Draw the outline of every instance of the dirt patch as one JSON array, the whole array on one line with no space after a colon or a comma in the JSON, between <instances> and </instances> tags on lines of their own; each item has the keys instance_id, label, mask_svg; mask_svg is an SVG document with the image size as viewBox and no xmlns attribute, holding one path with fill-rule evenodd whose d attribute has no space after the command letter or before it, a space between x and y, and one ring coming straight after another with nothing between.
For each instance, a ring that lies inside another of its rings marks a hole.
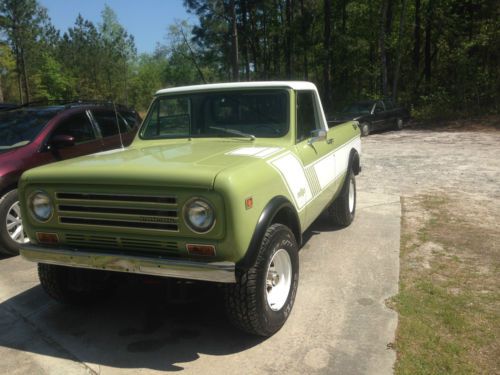
<instances>
[{"instance_id":1,"label":"dirt patch","mask_svg":"<svg viewBox=\"0 0 500 375\"><path fill-rule=\"evenodd\" d=\"M441 121L429 122L412 121L408 124L408 128L416 130L424 130L443 131L452 132L456 131L467 132L475 132L479 131L488 132L494 132L500 130L500 116L496 115L489 115L476 118L462 119Z\"/></svg>"},{"instance_id":2,"label":"dirt patch","mask_svg":"<svg viewBox=\"0 0 500 375\"><path fill-rule=\"evenodd\" d=\"M395 345L398 355L395 373L500 373L499 361L500 351L500 249L500 195L500 132L489 127L487 131L471 131L471 127L464 131L461 124L451 124L448 130L444 126L438 131L413 128L397 132L379 133L363 139L362 172L358 179L358 187L369 192L398 194L402 196L402 214L400 292L390 303L399 313L399 323Z\"/></svg>"}]
</instances>

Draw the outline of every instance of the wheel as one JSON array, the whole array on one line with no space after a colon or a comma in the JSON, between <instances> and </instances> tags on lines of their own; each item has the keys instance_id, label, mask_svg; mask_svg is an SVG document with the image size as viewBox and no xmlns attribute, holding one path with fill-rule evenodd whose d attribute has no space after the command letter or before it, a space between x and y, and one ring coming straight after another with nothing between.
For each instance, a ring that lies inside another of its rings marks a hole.
<instances>
[{"instance_id":1,"label":"wheel","mask_svg":"<svg viewBox=\"0 0 500 375\"><path fill-rule=\"evenodd\" d=\"M38 274L40 282L45 292L53 299L63 304L78 305L88 304L102 299L109 296L115 290L109 273L105 271L90 270L38 263Z\"/></svg>"},{"instance_id":2,"label":"wheel","mask_svg":"<svg viewBox=\"0 0 500 375\"><path fill-rule=\"evenodd\" d=\"M356 186L355 177L353 171L349 170L347 173L342 189L339 195L332 204L329 209L329 212L333 220L334 224L339 225L344 227L350 225L354 219L356 206Z\"/></svg>"},{"instance_id":3,"label":"wheel","mask_svg":"<svg viewBox=\"0 0 500 375\"><path fill-rule=\"evenodd\" d=\"M403 128L403 119L399 118L396 119L395 129L398 130L402 130Z\"/></svg>"},{"instance_id":4,"label":"wheel","mask_svg":"<svg viewBox=\"0 0 500 375\"><path fill-rule=\"evenodd\" d=\"M30 241L24 232L23 228L17 189L14 189L4 195L0 201L0 253L11 255L15 255L19 253L19 246Z\"/></svg>"},{"instance_id":5,"label":"wheel","mask_svg":"<svg viewBox=\"0 0 500 375\"><path fill-rule=\"evenodd\" d=\"M273 224L267 229L260 246L256 262L250 269L237 275L237 282L226 287L225 299L226 309L230 321L238 328L249 333L261 336L270 336L279 330L287 319L292 309L298 287L299 273L298 248L295 237L289 228L281 224Z\"/></svg>"},{"instance_id":6,"label":"wheel","mask_svg":"<svg viewBox=\"0 0 500 375\"><path fill-rule=\"evenodd\" d=\"M371 130L370 124L368 123L362 123L360 124L361 134L363 136L368 136L370 134Z\"/></svg>"}]
</instances>

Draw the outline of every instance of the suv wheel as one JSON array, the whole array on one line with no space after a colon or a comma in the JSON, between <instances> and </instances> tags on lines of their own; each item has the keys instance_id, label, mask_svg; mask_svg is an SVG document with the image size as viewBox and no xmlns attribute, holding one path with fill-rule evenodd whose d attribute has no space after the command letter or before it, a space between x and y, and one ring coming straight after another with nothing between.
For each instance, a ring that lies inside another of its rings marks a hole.
<instances>
[{"instance_id":1,"label":"suv wheel","mask_svg":"<svg viewBox=\"0 0 500 375\"><path fill-rule=\"evenodd\" d=\"M333 220L334 224L339 225L344 227L350 225L355 216L356 202L356 183L353 171L350 169L347 173L341 192L329 208L329 212Z\"/></svg>"},{"instance_id":2,"label":"suv wheel","mask_svg":"<svg viewBox=\"0 0 500 375\"><path fill-rule=\"evenodd\" d=\"M30 241L29 240L25 233L23 228L17 189L14 189L4 195L0 201L0 253L11 255L15 255L19 253L19 246Z\"/></svg>"},{"instance_id":3,"label":"suv wheel","mask_svg":"<svg viewBox=\"0 0 500 375\"><path fill-rule=\"evenodd\" d=\"M299 273L298 248L295 237L289 228L281 224L273 224L267 230L262 241L255 264L237 277L237 283L228 285L226 289L226 309L230 320L236 327L252 334L263 336L270 336L279 330L287 319L292 309L298 285Z\"/></svg>"}]
</instances>

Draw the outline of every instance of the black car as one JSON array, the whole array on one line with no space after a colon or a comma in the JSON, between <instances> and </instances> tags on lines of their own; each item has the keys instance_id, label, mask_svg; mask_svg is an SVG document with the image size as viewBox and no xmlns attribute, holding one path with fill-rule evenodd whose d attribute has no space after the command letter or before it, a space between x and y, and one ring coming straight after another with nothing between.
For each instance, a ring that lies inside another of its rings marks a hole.
<instances>
[{"instance_id":1,"label":"black car","mask_svg":"<svg viewBox=\"0 0 500 375\"><path fill-rule=\"evenodd\" d=\"M375 130L390 128L399 130L403 128L404 122L411 118L409 113L404 107L396 107L391 100L368 100L353 103L345 108L338 114L328 120L329 125L331 126L352 120L355 120L359 122L362 135L366 136Z\"/></svg>"}]
</instances>

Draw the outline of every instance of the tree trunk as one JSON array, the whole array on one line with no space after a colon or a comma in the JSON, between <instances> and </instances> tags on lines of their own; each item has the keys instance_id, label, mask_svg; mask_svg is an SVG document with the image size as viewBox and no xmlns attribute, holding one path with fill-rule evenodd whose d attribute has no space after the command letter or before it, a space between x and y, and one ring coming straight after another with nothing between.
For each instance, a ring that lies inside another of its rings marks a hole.
<instances>
[{"instance_id":1,"label":"tree trunk","mask_svg":"<svg viewBox=\"0 0 500 375\"><path fill-rule=\"evenodd\" d=\"M405 23L406 9L406 0L402 0L402 5L400 19L398 41L397 53L395 66L393 80L393 84L392 95L393 101L395 104L397 100L398 82L399 78L401 61L402 53L402 42Z\"/></svg>"},{"instance_id":2,"label":"tree trunk","mask_svg":"<svg viewBox=\"0 0 500 375\"><path fill-rule=\"evenodd\" d=\"M383 97L387 97L387 66L386 43L386 26L387 18L388 2L391 0L382 0L380 8L379 38L380 64L381 93Z\"/></svg>"},{"instance_id":3,"label":"tree trunk","mask_svg":"<svg viewBox=\"0 0 500 375\"><path fill-rule=\"evenodd\" d=\"M242 22L243 34L244 40L242 44L244 49L242 51L244 60L245 72L245 80L248 81L250 80L250 72L249 51L248 53L249 47L249 43L248 20L248 13L247 0L244 0L241 2L242 6Z\"/></svg>"},{"instance_id":4,"label":"tree trunk","mask_svg":"<svg viewBox=\"0 0 500 375\"><path fill-rule=\"evenodd\" d=\"M424 72L426 88L425 88L428 92L431 79L431 61L432 63L431 44L432 41L431 36L432 27L433 5L433 0L429 0L427 8L426 20L425 29L425 37L424 60Z\"/></svg>"},{"instance_id":5,"label":"tree trunk","mask_svg":"<svg viewBox=\"0 0 500 375\"><path fill-rule=\"evenodd\" d=\"M331 58L331 29L330 25L331 19L331 0L324 0L324 36L323 47L324 53L323 76L324 93L323 97L324 103L326 108L329 108L331 103L331 78L330 74Z\"/></svg>"},{"instance_id":6,"label":"tree trunk","mask_svg":"<svg viewBox=\"0 0 500 375\"><path fill-rule=\"evenodd\" d=\"M285 58L285 73L287 79L291 79L292 75L292 52L293 46L292 23L293 0L286 0L285 6L286 22L285 31L286 29L286 35Z\"/></svg>"},{"instance_id":7,"label":"tree trunk","mask_svg":"<svg viewBox=\"0 0 500 375\"><path fill-rule=\"evenodd\" d=\"M309 44L308 35L308 22L311 20L306 19L306 15L304 3L304 0L300 0L301 12L301 24L302 34L303 56L303 79L308 81L308 42Z\"/></svg>"},{"instance_id":8,"label":"tree trunk","mask_svg":"<svg viewBox=\"0 0 500 375\"><path fill-rule=\"evenodd\" d=\"M413 61L413 62L417 76L420 69L420 48L421 50L420 41L421 18L420 16L421 0L415 0L415 14L414 37Z\"/></svg>"},{"instance_id":9,"label":"tree trunk","mask_svg":"<svg viewBox=\"0 0 500 375\"><path fill-rule=\"evenodd\" d=\"M26 60L24 51L22 48L20 51L21 55L22 69L24 80L23 79L25 93L26 97L26 102L28 102L29 103L31 99L30 92L29 82L26 64Z\"/></svg>"},{"instance_id":10,"label":"tree trunk","mask_svg":"<svg viewBox=\"0 0 500 375\"><path fill-rule=\"evenodd\" d=\"M231 34L232 46L232 77L233 81L239 81L239 68L238 45L238 41L237 24L236 11L235 0L231 0L230 5L231 26L232 30Z\"/></svg>"}]
</instances>

